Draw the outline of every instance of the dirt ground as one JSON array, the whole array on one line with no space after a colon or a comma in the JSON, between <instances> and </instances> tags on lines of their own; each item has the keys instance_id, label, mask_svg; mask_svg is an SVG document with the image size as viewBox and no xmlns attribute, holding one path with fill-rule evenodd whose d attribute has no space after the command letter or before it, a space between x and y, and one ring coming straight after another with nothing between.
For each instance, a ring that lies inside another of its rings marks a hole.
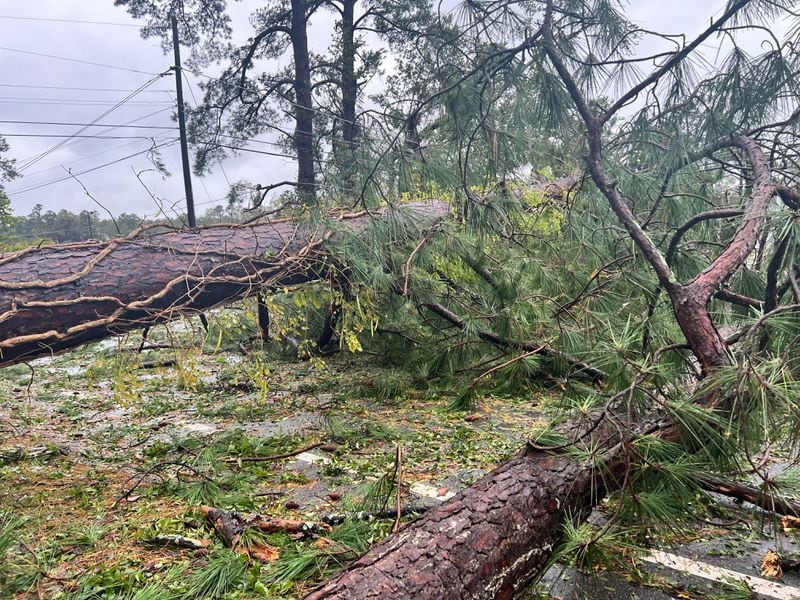
<instances>
[{"instance_id":1,"label":"dirt ground","mask_svg":"<svg viewBox=\"0 0 800 600\"><path fill-rule=\"evenodd\" d=\"M79 597L132 597L150 581L162 581L177 564L183 583L204 570L223 545L199 513L201 505L317 522L324 515L348 515L395 506L394 470L398 446L402 451L402 505L420 509L449 497L521 447L538 414L531 398L485 398L474 416L450 410L451 397L432 388L419 389L407 374L372 364L374 357L343 354L308 361L258 349L244 355L239 344L221 343L194 323L186 321L153 329L140 353L141 335L110 339L62 355L0 370L0 511L25 520L16 534L24 542L4 568L0 596ZM259 565L248 583L225 591L237 597L295 597L361 550L388 533L393 519L374 519L350 528L343 553L312 557L318 540L271 533L269 541L282 556L274 563ZM152 544L160 534L212 540L212 547L199 551ZM324 445L290 457L249 463L241 459L287 454L320 443ZM294 574L301 557L309 564ZM180 591L181 583L164 588Z\"/></svg>"},{"instance_id":2,"label":"dirt ground","mask_svg":"<svg viewBox=\"0 0 800 600\"><path fill-rule=\"evenodd\" d=\"M153 328L144 344L140 334L98 342L65 354L0 370L0 554L3 549L3 526L13 539L0 570L0 598L127 598L140 600L168 598L297 598L391 531L397 495L397 455L401 450L400 504L418 512L448 498L520 449L549 406L547 394L482 398L472 414L450 409L456 393L387 366L368 353L301 360L273 347L264 348L223 335L212 317L212 329L207 335L193 319ZM644 569L631 557L629 570L589 580L556 566L528 597L732 597L717 586ZM755 518L730 505L691 536L668 540L705 557L738 556L743 572L753 573L762 553L777 542L775 530L746 523ZM201 513L203 505L312 523L333 522L332 530L302 534L245 532L236 553L229 550ZM270 546L269 561L249 560L241 553ZM177 546L177 535L200 544L196 549ZM381 518L360 519L363 513L384 513ZM739 555L748 542L746 561Z\"/></svg>"}]
</instances>

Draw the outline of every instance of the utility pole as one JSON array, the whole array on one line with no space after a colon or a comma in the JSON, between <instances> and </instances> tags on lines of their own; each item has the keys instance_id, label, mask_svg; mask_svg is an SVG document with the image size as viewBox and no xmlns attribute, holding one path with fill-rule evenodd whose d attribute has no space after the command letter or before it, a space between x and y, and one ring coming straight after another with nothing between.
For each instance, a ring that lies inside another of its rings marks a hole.
<instances>
[{"instance_id":1,"label":"utility pole","mask_svg":"<svg viewBox=\"0 0 800 600\"><path fill-rule=\"evenodd\" d=\"M176 82L176 89L178 109L178 118L182 159L182 164L187 210L188 225L193 228L196 227L196 223L192 188L189 156L186 130L182 83L182 74L177 19L174 14L171 16L172 34L173 32L174 67Z\"/></svg>"}]
</instances>

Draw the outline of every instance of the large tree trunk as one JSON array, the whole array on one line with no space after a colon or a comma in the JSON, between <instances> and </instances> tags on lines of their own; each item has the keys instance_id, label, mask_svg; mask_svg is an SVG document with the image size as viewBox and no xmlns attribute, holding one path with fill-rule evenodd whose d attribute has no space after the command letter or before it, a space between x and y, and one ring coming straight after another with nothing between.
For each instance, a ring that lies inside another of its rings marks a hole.
<instances>
[{"instance_id":1,"label":"large tree trunk","mask_svg":"<svg viewBox=\"0 0 800 600\"><path fill-rule=\"evenodd\" d=\"M356 108L358 93L358 83L356 71L356 46L354 25L355 21L355 0L344 0L342 4L342 17L340 23L342 40L341 59L340 67L341 71L341 128L342 136L341 141L335 141L335 147L337 160L346 193L354 194L355 169L358 129L356 123Z\"/></svg>"},{"instance_id":2,"label":"large tree trunk","mask_svg":"<svg viewBox=\"0 0 800 600\"><path fill-rule=\"evenodd\" d=\"M0 255L0 366L60 351L87 342L173 318L182 312L202 310L256 293L261 288L296 284L318 277L322 270L322 247L332 232L303 230L291 219L246 226L217 226L190 232L173 232L150 235L145 233L105 243L83 243L28 249L12 254ZM415 220L423 223L449 214L449 206L442 202L405 204L402 210L414 211ZM341 225L357 232L369 223L371 216L362 213L342 217Z\"/></svg>"},{"instance_id":3,"label":"large tree trunk","mask_svg":"<svg viewBox=\"0 0 800 600\"><path fill-rule=\"evenodd\" d=\"M439 600L462 598L508 599L525 589L532 576L544 569L561 537L565 518L582 520L603 494L599 472L564 455L553 455L529 448L454 497L376 546L335 577L307 596L306 600L336 599L353 600L380 598L407 598Z\"/></svg>"},{"instance_id":4,"label":"large tree trunk","mask_svg":"<svg viewBox=\"0 0 800 600\"><path fill-rule=\"evenodd\" d=\"M324 243L334 235L333 231L311 230L289 218L260 224L214 226L192 231L177 231L155 234L146 231L108 242L90 242L29 249L0 256L0 367L71 348L80 344L171 319L187 311L200 311L257 293L261 289L302 283L318 277L324 269ZM406 203L394 209L410 215L409 221L418 224L420 236L433 220L451 215L449 203L433 201ZM336 227L358 232L376 215L361 212L340 216ZM541 192L557 197L574 186L574 178L568 178L536 186ZM548 347L542 350L543 354L554 352Z\"/></svg>"},{"instance_id":5,"label":"large tree trunk","mask_svg":"<svg viewBox=\"0 0 800 600\"><path fill-rule=\"evenodd\" d=\"M295 119L295 129L294 140L297 153L298 171L298 190L304 204L312 204L316 196L316 186L314 156L314 142L313 123L314 113L311 80L310 56L308 48L307 29L306 0L291 0L291 41L293 50L295 105L294 109Z\"/></svg>"}]
</instances>

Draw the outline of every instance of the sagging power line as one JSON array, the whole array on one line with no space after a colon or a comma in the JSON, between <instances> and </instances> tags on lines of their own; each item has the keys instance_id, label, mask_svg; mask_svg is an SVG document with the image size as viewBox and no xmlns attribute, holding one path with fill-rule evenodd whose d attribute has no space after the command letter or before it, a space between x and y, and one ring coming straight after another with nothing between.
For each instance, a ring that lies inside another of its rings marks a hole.
<instances>
[{"instance_id":1,"label":"sagging power line","mask_svg":"<svg viewBox=\"0 0 800 600\"><path fill-rule=\"evenodd\" d=\"M46 187L75 177L81 175L96 171L134 157L151 152L160 148L166 147L171 145L179 140L175 138L166 142L154 145L144 150L130 154L106 163L72 174L26 188L19 190L7 190L8 194L18 195Z\"/></svg>"},{"instance_id":2,"label":"sagging power line","mask_svg":"<svg viewBox=\"0 0 800 600\"><path fill-rule=\"evenodd\" d=\"M99 127L122 128L149 129L153 129L176 130L178 128L173 126L149 125L107 124L109 123L84 123L72 122L50 121L16 120L0 120L1 124L19 124L42 125L69 126L82 126Z\"/></svg>"},{"instance_id":3,"label":"sagging power line","mask_svg":"<svg viewBox=\"0 0 800 600\"><path fill-rule=\"evenodd\" d=\"M129 101L142 91L169 73L169 70L154 76L150 79L106 111L91 121L89 125L84 126L75 131L73 136L81 134L93 124L98 122ZM19 167L19 172L23 172L44 158L62 147L71 138L67 138Z\"/></svg>"},{"instance_id":4,"label":"sagging power line","mask_svg":"<svg viewBox=\"0 0 800 600\"><path fill-rule=\"evenodd\" d=\"M127 27L142 27L138 24L134 23L129 23L72 19L35 17L11 15L0 15L0 19L7 20L14 20L31 21L55 23L75 24L94 25L116 26Z\"/></svg>"},{"instance_id":5,"label":"sagging power line","mask_svg":"<svg viewBox=\"0 0 800 600\"><path fill-rule=\"evenodd\" d=\"M155 73L142 70L101 63L79 59L32 51L1 46L0 45L0 50L22 54L30 55L77 63L106 68L130 72L139 74L152 75L158 75Z\"/></svg>"}]
</instances>

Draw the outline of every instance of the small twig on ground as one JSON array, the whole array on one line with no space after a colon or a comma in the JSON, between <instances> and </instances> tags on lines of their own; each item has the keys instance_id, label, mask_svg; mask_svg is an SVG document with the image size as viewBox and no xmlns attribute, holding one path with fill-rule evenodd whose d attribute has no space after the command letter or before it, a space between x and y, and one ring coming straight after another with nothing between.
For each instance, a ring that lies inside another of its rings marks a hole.
<instances>
[{"instance_id":1,"label":"small twig on ground","mask_svg":"<svg viewBox=\"0 0 800 600\"><path fill-rule=\"evenodd\" d=\"M164 461L152 466L142 473L141 475L131 488L127 489L114 503L112 507L116 508L120 503L131 495L144 481L149 476L155 474L169 466L174 466L178 467L178 471L185 469L190 471L198 477L210 483L214 483L213 480L192 466L179 461ZM134 475L126 481L126 483L134 479Z\"/></svg>"},{"instance_id":2,"label":"small twig on ground","mask_svg":"<svg viewBox=\"0 0 800 600\"><path fill-rule=\"evenodd\" d=\"M146 361L140 364L139 367L141 369L150 369L167 367L174 366L177 361L173 358L168 359L150 361Z\"/></svg>"},{"instance_id":3,"label":"small twig on ground","mask_svg":"<svg viewBox=\"0 0 800 600\"><path fill-rule=\"evenodd\" d=\"M374 519L378 520L396 518L397 512L395 508L377 511L360 511L352 514L336 513L332 513L324 515L320 518L321 521L330 525L338 525L348 520L359 520L366 521ZM401 508L401 515L405 517L414 514L421 514L429 510L430 506L406 506Z\"/></svg>"},{"instance_id":4,"label":"small twig on ground","mask_svg":"<svg viewBox=\"0 0 800 600\"><path fill-rule=\"evenodd\" d=\"M212 544L211 540L207 539L196 539L174 534L162 534L153 536L146 540L149 544L160 546L172 546L192 549L197 550L206 548Z\"/></svg>"},{"instance_id":5,"label":"small twig on ground","mask_svg":"<svg viewBox=\"0 0 800 600\"><path fill-rule=\"evenodd\" d=\"M252 462L265 462L283 459L292 457L314 449L323 445L323 442L317 442L310 445L293 451L281 454L266 456L230 458L225 460L226 463L233 464L241 462L243 463Z\"/></svg>"}]
</instances>

